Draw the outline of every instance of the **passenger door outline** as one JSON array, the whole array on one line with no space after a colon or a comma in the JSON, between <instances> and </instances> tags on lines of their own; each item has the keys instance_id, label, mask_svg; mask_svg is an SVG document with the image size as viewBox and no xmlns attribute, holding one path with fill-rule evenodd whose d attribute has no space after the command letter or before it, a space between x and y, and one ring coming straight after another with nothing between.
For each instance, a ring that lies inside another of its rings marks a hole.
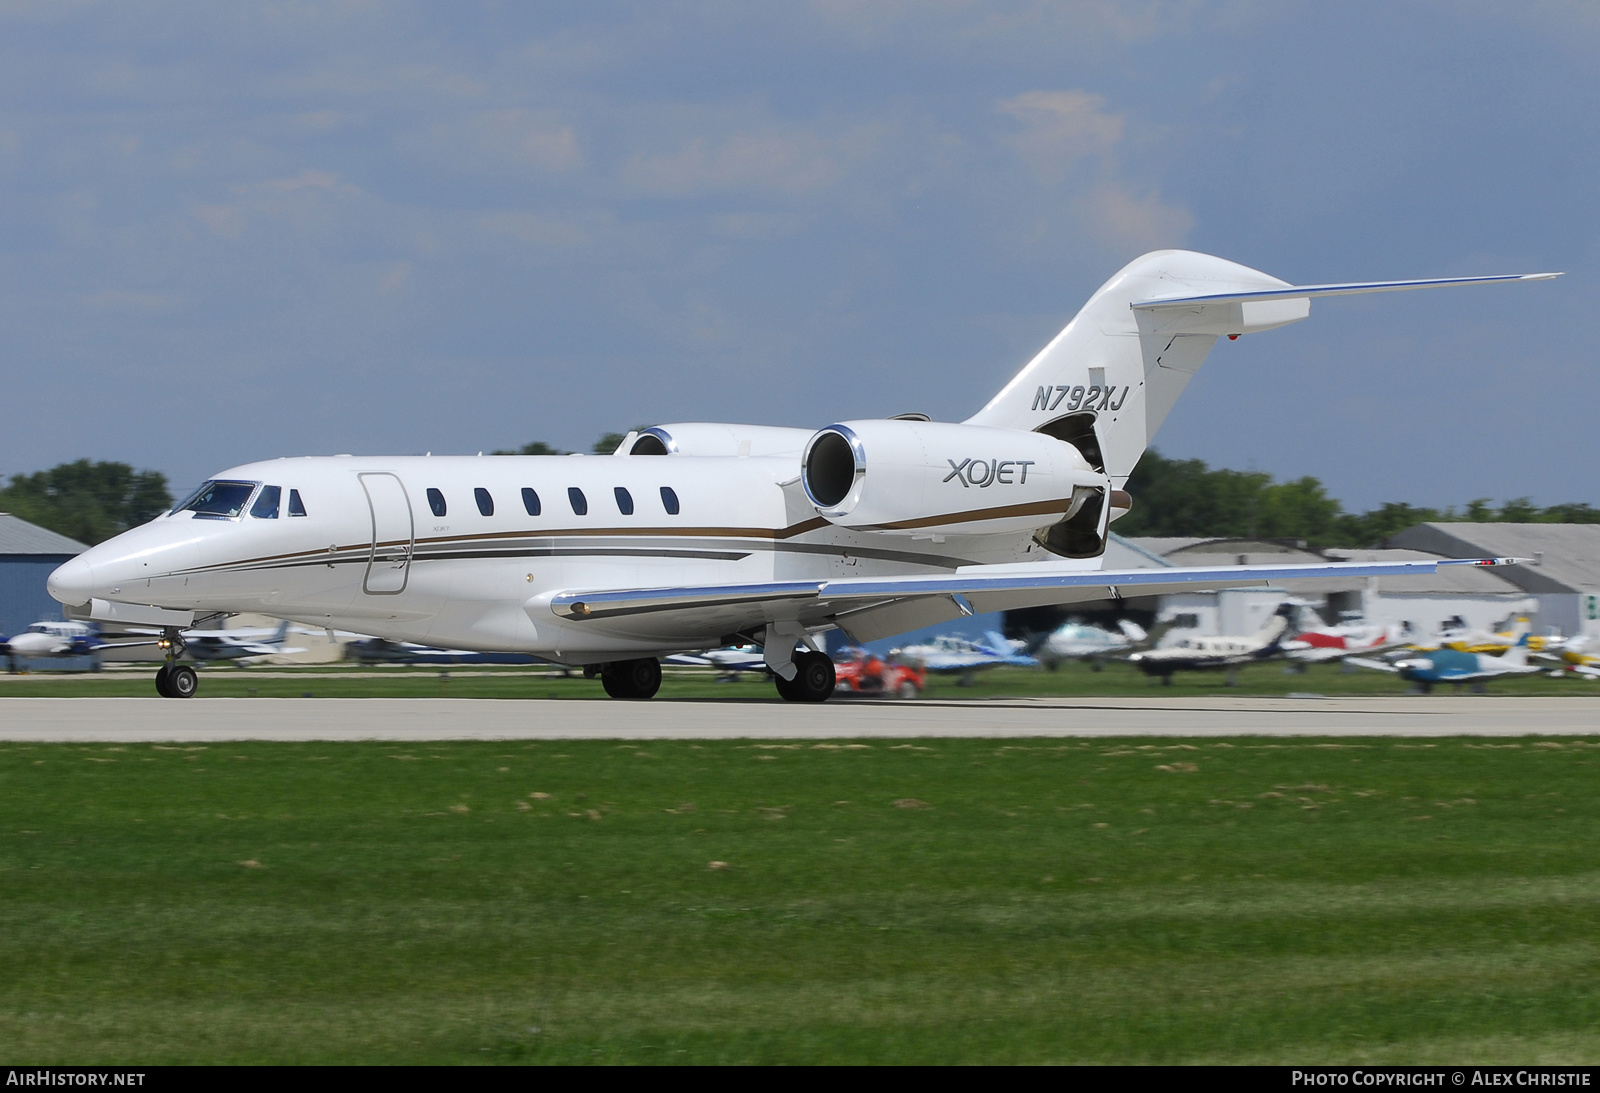
<instances>
[{"instance_id":1,"label":"passenger door outline","mask_svg":"<svg viewBox=\"0 0 1600 1093\"><path fill-rule=\"evenodd\" d=\"M368 566L363 581L363 592L370 595L398 595L406 590L415 540L414 517L407 490L397 475L391 472L363 472L358 476L368 501L372 532Z\"/></svg>"}]
</instances>

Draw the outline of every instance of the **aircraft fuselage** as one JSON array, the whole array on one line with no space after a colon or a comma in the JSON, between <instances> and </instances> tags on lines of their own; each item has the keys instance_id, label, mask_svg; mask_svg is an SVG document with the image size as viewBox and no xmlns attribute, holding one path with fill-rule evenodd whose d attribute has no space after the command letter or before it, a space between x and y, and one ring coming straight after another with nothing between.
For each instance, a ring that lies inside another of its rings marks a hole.
<instances>
[{"instance_id":1,"label":"aircraft fuselage","mask_svg":"<svg viewBox=\"0 0 1600 1093\"><path fill-rule=\"evenodd\" d=\"M1027 534L940 536L849 531L820 518L795 481L798 457L310 457L246 464L217 474L213 482L250 484L237 514L168 513L86 552L51 577L51 593L68 604L98 599L206 613L253 613L392 639L483 650L530 652L575 665L637 654L716 647L726 635L640 618L610 623L564 621L549 610L549 597L560 591L952 572L959 565L1027 560L1044 554ZM277 487L276 516L250 514L271 487ZM291 495L305 515L291 515Z\"/></svg>"}]
</instances>

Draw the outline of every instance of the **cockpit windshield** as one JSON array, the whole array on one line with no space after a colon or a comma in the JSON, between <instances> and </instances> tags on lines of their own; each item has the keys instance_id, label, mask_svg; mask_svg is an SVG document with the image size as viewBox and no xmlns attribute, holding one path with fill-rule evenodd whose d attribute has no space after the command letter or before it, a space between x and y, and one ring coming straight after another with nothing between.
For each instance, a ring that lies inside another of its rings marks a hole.
<instances>
[{"instance_id":1,"label":"cockpit windshield","mask_svg":"<svg viewBox=\"0 0 1600 1093\"><path fill-rule=\"evenodd\" d=\"M202 517L217 518L236 518L243 512L256 488L257 483L234 481L212 480L205 483L172 512L191 511Z\"/></svg>"}]
</instances>

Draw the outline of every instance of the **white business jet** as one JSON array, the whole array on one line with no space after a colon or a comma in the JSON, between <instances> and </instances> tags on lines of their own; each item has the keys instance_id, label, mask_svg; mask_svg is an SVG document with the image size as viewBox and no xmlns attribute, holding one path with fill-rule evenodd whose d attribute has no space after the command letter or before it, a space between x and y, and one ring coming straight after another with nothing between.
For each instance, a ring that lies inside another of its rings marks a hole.
<instances>
[{"instance_id":1,"label":"white business jet","mask_svg":"<svg viewBox=\"0 0 1600 1093\"><path fill-rule=\"evenodd\" d=\"M1169 592L1256 586L1302 577L1430 573L1443 561L1105 571L1100 568L1109 522L1132 504L1123 487L1146 447L1217 339L1273 329L1308 317L1313 297L1547 278L1545 274L1298 287L1233 262L1193 252L1161 250L1133 261L1097 291L1072 322L975 415L960 423L935 423L919 415L837 423L815 430L700 423L664 425L630 434L612 457L312 457L247 464L222 472L161 517L92 548L54 571L50 594L99 620L163 627L175 647L197 619L241 612L455 648L528 652L565 665L596 665L608 695L647 699L660 685L660 656L758 643L785 700L823 701L833 692L834 671L817 638L836 627L857 644L979 612ZM187 698L198 685L193 670L171 658L156 678L160 694Z\"/></svg>"}]
</instances>

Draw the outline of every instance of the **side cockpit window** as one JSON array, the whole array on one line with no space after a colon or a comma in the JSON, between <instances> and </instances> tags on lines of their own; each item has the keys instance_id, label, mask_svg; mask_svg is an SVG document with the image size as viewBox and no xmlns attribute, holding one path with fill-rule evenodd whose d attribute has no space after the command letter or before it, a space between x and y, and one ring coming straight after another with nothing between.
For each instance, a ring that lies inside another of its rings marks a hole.
<instances>
[{"instance_id":1,"label":"side cockpit window","mask_svg":"<svg viewBox=\"0 0 1600 1093\"><path fill-rule=\"evenodd\" d=\"M302 499L297 489L292 489L289 491L288 514L291 517L303 517L307 515Z\"/></svg>"},{"instance_id":2,"label":"side cockpit window","mask_svg":"<svg viewBox=\"0 0 1600 1093\"><path fill-rule=\"evenodd\" d=\"M445 517L447 513L447 505L441 490L429 486L426 491L426 495L430 509L435 517Z\"/></svg>"},{"instance_id":3,"label":"side cockpit window","mask_svg":"<svg viewBox=\"0 0 1600 1093\"><path fill-rule=\"evenodd\" d=\"M269 485L262 488L250 510L250 514L253 518L262 519L278 519L282 488L274 485Z\"/></svg>"}]
</instances>

